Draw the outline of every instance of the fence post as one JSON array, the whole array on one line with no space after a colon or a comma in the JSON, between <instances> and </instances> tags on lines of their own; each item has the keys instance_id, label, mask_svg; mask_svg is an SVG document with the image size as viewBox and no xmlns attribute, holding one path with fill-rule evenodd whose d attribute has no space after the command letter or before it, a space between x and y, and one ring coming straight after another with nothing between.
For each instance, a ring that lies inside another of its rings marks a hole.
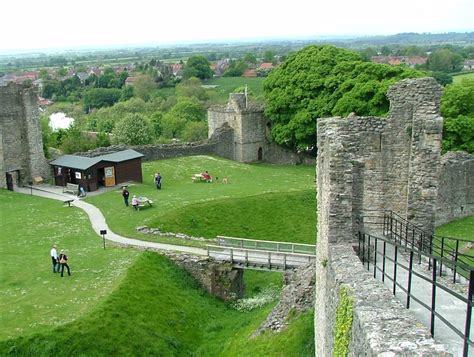
<instances>
[{"instance_id":1,"label":"fence post","mask_svg":"<svg viewBox=\"0 0 474 357\"><path fill-rule=\"evenodd\" d=\"M394 262L394 268L393 285L393 295L397 294L396 293L396 284L397 270L398 252L398 246L396 245L395 244Z\"/></svg>"},{"instance_id":2,"label":"fence post","mask_svg":"<svg viewBox=\"0 0 474 357\"><path fill-rule=\"evenodd\" d=\"M433 258L432 282L432 293L431 310L430 331L433 338L434 336L435 315L436 299L436 276L437 276L436 272L436 268L437 262L436 258Z\"/></svg>"},{"instance_id":3,"label":"fence post","mask_svg":"<svg viewBox=\"0 0 474 357\"><path fill-rule=\"evenodd\" d=\"M233 262L233 250L234 249L230 248L230 258L232 264Z\"/></svg>"},{"instance_id":4,"label":"fence post","mask_svg":"<svg viewBox=\"0 0 474 357\"><path fill-rule=\"evenodd\" d=\"M370 243L371 237L372 236L368 235L368 239L367 254L367 269L369 272L370 268Z\"/></svg>"},{"instance_id":5,"label":"fence post","mask_svg":"<svg viewBox=\"0 0 474 357\"><path fill-rule=\"evenodd\" d=\"M247 267L249 263L248 260L248 252L246 249L245 254L245 264Z\"/></svg>"},{"instance_id":6,"label":"fence post","mask_svg":"<svg viewBox=\"0 0 474 357\"><path fill-rule=\"evenodd\" d=\"M377 247L378 240L379 239L375 238L375 245L374 262L374 278L376 278L377 262L377 252L378 254Z\"/></svg>"},{"instance_id":7,"label":"fence post","mask_svg":"<svg viewBox=\"0 0 474 357\"><path fill-rule=\"evenodd\" d=\"M464 337L464 341L463 356L467 357L468 355L469 344L470 336L471 321L472 311L472 302L474 286L474 270L471 270L470 273L469 287L468 294L468 299L466 315L465 330Z\"/></svg>"},{"instance_id":8,"label":"fence post","mask_svg":"<svg viewBox=\"0 0 474 357\"><path fill-rule=\"evenodd\" d=\"M271 252L268 252L268 267L271 268Z\"/></svg>"},{"instance_id":9,"label":"fence post","mask_svg":"<svg viewBox=\"0 0 474 357\"><path fill-rule=\"evenodd\" d=\"M413 259L414 254L413 251L413 250L410 251L409 266L408 287L407 288L407 297L406 308L409 309L410 307L410 299L412 280Z\"/></svg>"},{"instance_id":10,"label":"fence post","mask_svg":"<svg viewBox=\"0 0 474 357\"><path fill-rule=\"evenodd\" d=\"M386 256L386 243L384 240L383 247L383 254L382 271L382 282L384 282L385 278L385 272Z\"/></svg>"},{"instance_id":11,"label":"fence post","mask_svg":"<svg viewBox=\"0 0 474 357\"><path fill-rule=\"evenodd\" d=\"M439 267L440 271L440 277L442 276L443 260L442 261L444 249L444 239L446 238L442 237L441 240L441 252L440 256L441 256Z\"/></svg>"},{"instance_id":12,"label":"fence post","mask_svg":"<svg viewBox=\"0 0 474 357\"><path fill-rule=\"evenodd\" d=\"M283 269L286 270L286 254L284 254L283 259Z\"/></svg>"},{"instance_id":13,"label":"fence post","mask_svg":"<svg viewBox=\"0 0 474 357\"><path fill-rule=\"evenodd\" d=\"M459 240L456 240L456 248L454 256L454 264L453 279L453 283L457 282L456 281L457 265L458 256L459 246Z\"/></svg>"}]
</instances>

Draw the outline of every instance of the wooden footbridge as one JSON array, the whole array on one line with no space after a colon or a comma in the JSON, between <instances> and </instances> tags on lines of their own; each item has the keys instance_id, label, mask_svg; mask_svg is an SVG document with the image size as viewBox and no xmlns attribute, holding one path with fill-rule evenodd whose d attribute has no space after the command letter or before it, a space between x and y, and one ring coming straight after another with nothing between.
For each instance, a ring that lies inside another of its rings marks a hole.
<instances>
[{"instance_id":1,"label":"wooden footbridge","mask_svg":"<svg viewBox=\"0 0 474 357\"><path fill-rule=\"evenodd\" d=\"M234 267L254 270L279 271L296 268L307 264L315 260L316 256L315 245L300 244L285 242L281 242L253 240L241 238L217 236L217 245L207 245L207 255L212 258L221 261L231 262Z\"/></svg>"}]
</instances>

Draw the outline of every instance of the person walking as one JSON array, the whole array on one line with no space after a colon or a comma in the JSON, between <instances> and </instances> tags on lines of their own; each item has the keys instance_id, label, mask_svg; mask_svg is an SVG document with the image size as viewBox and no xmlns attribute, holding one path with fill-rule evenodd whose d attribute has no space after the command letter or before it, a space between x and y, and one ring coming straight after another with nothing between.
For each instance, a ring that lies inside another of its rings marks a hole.
<instances>
[{"instance_id":1,"label":"person walking","mask_svg":"<svg viewBox=\"0 0 474 357\"><path fill-rule=\"evenodd\" d=\"M135 194L132 199L132 205L135 210L138 211L138 199Z\"/></svg>"},{"instance_id":2,"label":"person walking","mask_svg":"<svg viewBox=\"0 0 474 357\"><path fill-rule=\"evenodd\" d=\"M64 250L61 250L59 257L59 262L61 266L61 277L63 277L65 266L67 269L68 275L71 276L70 267L69 269L68 262L68 258Z\"/></svg>"},{"instance_id":3,"label":"person walking","mask_svg":"<svg viewBox=\"0 0 474 357\"><path fill-rule=\"evenodd\" d=\"M50 252L51 257L52 261L53 269L53 273L59 272L60 268L58 255L57 252L57 246L55 245L53 245Z\"/></svg>"},{"instance_id":4,"label":"person walking","mask_svg":"<svg viewBox=\"0 0 474 357\"><path fill-rule=\"evenodd\" d=\"M157 189L161 189L161 181L162 177L161 177L160 173L156 173L154 178L155 184Z\"/></svg>"},{"instance_id":5,"label":"person walking","mask_svg":"<svg viewBox=\"0 0 474 357\"><path fill-rule=\"evenodd\" d=\"M126 187L123 187L122 194L122 195L124 199L125 206L127 207L129 206L128 199L130 194Z\"/></svg>"}]
</instances>

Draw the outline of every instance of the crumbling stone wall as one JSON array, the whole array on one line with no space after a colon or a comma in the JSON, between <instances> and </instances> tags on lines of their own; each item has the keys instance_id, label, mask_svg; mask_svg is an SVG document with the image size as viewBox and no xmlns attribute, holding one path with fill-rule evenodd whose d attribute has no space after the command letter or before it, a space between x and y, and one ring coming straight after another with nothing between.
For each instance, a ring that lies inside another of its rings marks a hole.
<instances>
[{"instance_id":1,"label":"crumbling stone wall","mask_svg":"<svg viewBox=\"0 0 474 357\"><path fill-rule=\"evenodd\" d=\"M440 87L432 77L414 80L404 80L391 87L388 93L391 103L389 115L386 119L371 117L326 118L318 120L317 196L318 208L318 226L316 272L316 304L315 308L316 352L318 356L331 356L334 339L335 316L339 289L345 285L354 291L354 316L350 354L371 356L387 351L407 354L422 351L429 355L444 355L443 349L434 343L424 329L415 328L415 324L406 311L395 303L369 275L363 274L362 265L351 248L356 232L362 229L362 216L392 210L430 231L434 230L434 220L437 196L442 119L439 115ZM384 328L385 323L397 316L401 317L391 329Z\"/></svg>"},{"instance_id":2,"label":"crumbling stone wall","mask_svg":"<svg viewBox=\"0 0 474 357\"><path fill-rule=\"evenodd\" d=\"M40 176L44 178L49 177L49 169L43 152L37 100L37 95L35 88L10 82L6 85L0 86L0 136L1 140L0 144L0 187L6 187L6 173L16 171L19 175L20 184L26 184L34 178Z\"/></svg>"},{"instance_id":3,"label":"crumbling stone wall","mask_svg":"<svg viewBox=\"0 0 474 357\"><path fill-rule=\"evenodd\" d=\"M440 178L437 199L436 220L435 224L438 226L449 222L453 220L469 216L474 214L474 156L464 152L449 152L441 157Z\"/></svg>"}]
</instances>

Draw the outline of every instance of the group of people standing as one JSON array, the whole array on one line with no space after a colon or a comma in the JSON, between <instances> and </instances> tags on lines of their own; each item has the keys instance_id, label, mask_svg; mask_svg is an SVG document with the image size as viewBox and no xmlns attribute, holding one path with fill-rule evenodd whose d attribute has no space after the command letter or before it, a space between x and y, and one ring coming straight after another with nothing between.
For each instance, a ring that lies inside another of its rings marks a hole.
<instances>
[{"instance_id":1,"label":"group of people standing","mask_svg":"<svg viewBox=\"0 0 474 357\"><path fill-rule=\"evenodd\" d=\"M128 207L129 205L129 199L130 193L125 185L122 189L122 194L124 201L125 206ZM154 174L154 182L157 189L161 190L161 184L162 178L160 173L159 172ZM131 203L135 210L139 209L138 208L138 203L139 205L138 198L134 194Z\"/></svg>"},{"instance_id":2,"label":"group of people standing","mask_svg":"<svg viewBox=\"0 0 474 357\"><path fill-rule=\"evenodd\" d=\"M71 275L70 268L69 268L67 255L65 253L64 249L61 250L59 255L58 256L57 250L57 246L53 245L51 249L50 253L52 260L53 269L53 273L61 273L61 277L63 277L64 273L64 268L67 268L67 272L70 277Z\"/></svg>"}]
</instances>

